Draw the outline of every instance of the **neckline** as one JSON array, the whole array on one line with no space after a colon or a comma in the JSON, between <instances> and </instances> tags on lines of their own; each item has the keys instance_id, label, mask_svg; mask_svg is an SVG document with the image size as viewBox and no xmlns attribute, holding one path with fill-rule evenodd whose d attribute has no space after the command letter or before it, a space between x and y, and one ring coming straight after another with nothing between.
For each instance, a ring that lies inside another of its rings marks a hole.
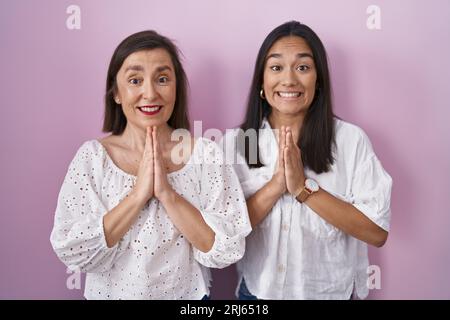
<instances>
[{"instance_id":1,"label":"neckline","mask_svg":"<svg viewBox=\"0 0 450 320\"><path fill-rule=\"evenodd\" d=\"M119 167L113 160L104 146L98 139L94 139L93 141L100 146L100 147L104 153L107 160L115 170L122 174L122 175L133 178L133 179L137 179L137 176L127 172ZM167 176L171 176L177 174L179 174L186 170L187 170L188 165L190 165L193 159L193 157L196 151L198 142L199 142L200 138L199 138L194 141L194 148L193 146L192 152L188 160L183 167L175 171L173 171L169 173L167 173Z\"/></svg>"}]
</instances>

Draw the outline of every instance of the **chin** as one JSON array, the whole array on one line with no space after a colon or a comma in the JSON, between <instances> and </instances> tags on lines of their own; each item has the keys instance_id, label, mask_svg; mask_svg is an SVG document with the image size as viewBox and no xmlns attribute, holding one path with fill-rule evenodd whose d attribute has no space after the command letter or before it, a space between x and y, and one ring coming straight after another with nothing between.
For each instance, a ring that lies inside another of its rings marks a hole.
<instances>
[{"instance_id":1,"label":"chin","mask_svg":"<svg viewBox=\"0 0 450 320\"><path fill-rule=\"evenodd\" d=\"M139 122L138 127L145 130L148 127L159 126L161 123L161 121L149 120L145 121L143 121Z\"/></svg>"},{"instance_id":2,"label":"chin","mask_svg":"<svg viewBox=\"0 0 450 320\"><path fill-rule=\"evenodd\" d=\"M301 107L292 107L284 106L286 107L277 108L273 108L275 109L280 113L284 115L288 115L293 116L297 115L300 113L306 112L308 109L309 108Z\"/></svg>"}]
</instances>

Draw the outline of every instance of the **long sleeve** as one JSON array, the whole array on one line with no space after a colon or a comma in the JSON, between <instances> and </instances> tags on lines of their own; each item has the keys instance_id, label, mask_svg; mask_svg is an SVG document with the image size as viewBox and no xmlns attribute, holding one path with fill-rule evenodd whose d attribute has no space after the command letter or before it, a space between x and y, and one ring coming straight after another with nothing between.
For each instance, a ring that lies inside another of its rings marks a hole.
<instances>
[{"instance_id":1,"label":"long sleeve","mask_svg":"<svg viewBox=\"0 0 450 320\"><path fill-rule=\"evenodd\" d=\"M361 139L358 144L357 157L355 162L356 166L351 189L351 203L359 210L380 227L389 232L390 214L391 216L390 203L392 184L392 179L384 169L373 151L370 141L366 134L361 129Z\"/></svg>"},{"instance_id":2,"label":"long sleeve","mask_svg":"<svg viewBox=\"0 0 450 320\"><path fill-rule=\"evenodd\" d=\"M250 233L251 228L244 196L238 179L234 171L232 166L225 163L222 150L213 142L205 140L203 147L203 157L201 166L201 189L200 193L201 207L200 211L207 224L212 228L215 233L215 241L211 250L205 253L194 248L194 253L196 260L205 266L209 267L222 268L238 261L243 257L245 249L245 237Z\"/></svg>"},{"instance_id":3,"label":"long sleeve","mask_svg":"<svg viewBox=\"0 0 450 320\"><path fill-rule=\"evenodd\" d=\"M103 224L103 215L108 211L101 199L101 175L103 167L103 160L90 143L86 142L78 151L71 163L59 194L52 233L50 239L53 248L60 260L70 268L76 268L83 272L103 272L110 269L126 244L124 238L112 248L108 248L105 239Z\"/></svg>"}]
</instances>

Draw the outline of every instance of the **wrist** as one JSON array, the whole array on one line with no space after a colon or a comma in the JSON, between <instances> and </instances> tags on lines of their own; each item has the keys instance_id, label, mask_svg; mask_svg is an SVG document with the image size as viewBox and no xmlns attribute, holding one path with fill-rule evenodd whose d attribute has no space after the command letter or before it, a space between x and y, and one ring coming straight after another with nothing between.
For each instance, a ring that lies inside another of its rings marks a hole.
<instances>
[{"instance_id":1,"label":"wrist","mask_svg":"<svg viewBox=\"0 0 450 320\"><path fill-rule=\"evenodd\" d=\"M267 184L267 186L271 194L278 198L282 196L286 190L286 188L282 188L284 187L277 181L276 181L273 176L272 178Z\"/></svg>"},{"instance_id":2,"label":"wrist","mask_svg":"<svg viewBox=\"0 0 450 320\"><path fill-rule=\"evenodd\" d=\"M316 181L312 179L305 179L304 182L303 186L298 190L297 189L295 194L293 194L296 199L301 203L305 202L308 198L310 196L314 193L318 191L320 187Z\"/></svg>"},{"instance_id":3,"label":"wrist","mask_svg":"<svg viewBox=\"0 0 450 320\"><path fill-rule=\"evenodd\" d=\"M168 203L172 203L175 201L176 193L172 188L169 188L169 189L162 192L157 195L158 200L163 204L163 206Z\"/></svg>"},{"instance_id":4,"label":"wrist","mask_svg":"<svg viewBox=\"0 0 450 320\"><path fill-rule=\"evenodd\" d=\"M142 207L145 205L150 198L147 196L143 196L136 191L137 190L132 190L128 195L128 196L130 199L131 200L139 206Z\"/></svg>"},{"instance_id":5,"label":"wrist","mask_svg":"<svg viewBox=\"0 0 450 320\"><path fill-rule=\"evenodd\" d=\"M304 177L299 179L300 183L298 185L290 194L296 198L298 197L305 187L305 183L306 179Z\"/></svg>"}]
</instances>

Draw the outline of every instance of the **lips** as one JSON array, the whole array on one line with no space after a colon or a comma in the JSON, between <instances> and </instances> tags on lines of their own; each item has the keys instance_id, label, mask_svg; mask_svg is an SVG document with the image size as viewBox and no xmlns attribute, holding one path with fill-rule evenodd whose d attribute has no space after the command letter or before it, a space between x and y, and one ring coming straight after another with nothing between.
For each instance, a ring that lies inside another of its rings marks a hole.
<instances>
[{"instance_id":1,"label":"lips","mask_svg":"<svg viewBox=\"0 0 450 320\"><path fill-rule=\"evenodd\" d=\"M282 98L293 99L300 97L302 94L302 92L297 91L293 91L287 92L277 91L276 94L280 97Z\"/></svg>"},{"instance_id":2,"label":"lips","mask_svg":"<svg viewBox=\"0 0 450 320\"><path fill-rule=\"evenodd\" d=\"M162 106L160 105L145 105L147 106L141 106L137 108L142 112L140 113L142 113L149 116L157 114L162 108Z\"/></svg>"}]
</instances>

